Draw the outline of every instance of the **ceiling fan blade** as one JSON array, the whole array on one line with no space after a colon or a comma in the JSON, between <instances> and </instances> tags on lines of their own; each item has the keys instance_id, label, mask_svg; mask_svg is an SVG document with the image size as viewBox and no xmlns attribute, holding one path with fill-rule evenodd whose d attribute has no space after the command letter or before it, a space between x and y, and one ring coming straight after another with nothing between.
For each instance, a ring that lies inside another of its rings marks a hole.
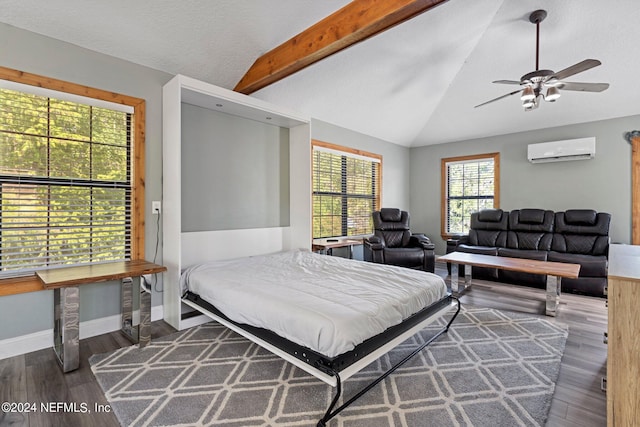
<instances>
[{"instance_id":1,"label":"ceiling fan blade","mask_svg":"<svg viewBox=\"0 0 640 427\"><path fill-rule=\"evenodd\" d=\"M507 97L518 93L522 92L523 89L520 89L509 93L493 99L483 103L475 106L474 108L480 107L493 102Z\"/></svg>"},{"instance_id":2,"label":"ceiling fan blade","mask_svg":"<svg viewBox=\"0 0 640 427\"><path fill-rule=\"evenodd\" d=\"M547 80L555 79L562 80L568 77L587 70L602 64L599 60L591 59L587 59L564 69L553 74L548 77Z\"/></svg>"},{"instance_id":3,"label":"ceiling fan blade","mask_svg":"<svg viewBox=\"0 0 640 427\"><path fill-rule=\"evenodd\" d=\"M577 91L594 92L601 92L605 90L609 87L609 83L588 83L566 82L560 82L556 87L563 90Z\"/></svg>"},{"instance_id":4,"label":"ceiling fan blade","mask_svg":"<svg viewBox=\"0 0 640 427\"><path fill-rule=\"evenodd\" d=\"M520 81L508 80L497 80L492 82L492 83L503 84L507 84L520 85L521 83Z\"/></svg>"}]
</instances>

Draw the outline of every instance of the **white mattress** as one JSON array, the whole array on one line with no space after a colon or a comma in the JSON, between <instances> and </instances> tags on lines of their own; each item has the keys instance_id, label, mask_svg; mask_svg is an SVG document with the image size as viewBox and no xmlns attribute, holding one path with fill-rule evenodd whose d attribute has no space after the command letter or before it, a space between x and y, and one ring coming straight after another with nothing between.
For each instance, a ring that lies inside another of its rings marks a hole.
<instances>
[{"instance_id":1,"label":"white mattress","mask_svg":"<svg viewBox=\"0 0 640 427\"><path fill-rule=\"evenodd\" d=\"M406 318L446 296L447 290L443 279L435 274L404 268L323 255L302 250L200 264L186 269L180 278L183 291L188 289L213 305L233 321L271 330L281 336L329 357L334 357L352 349L365 340L401 322Z\"/></svg>"}]
</instances>

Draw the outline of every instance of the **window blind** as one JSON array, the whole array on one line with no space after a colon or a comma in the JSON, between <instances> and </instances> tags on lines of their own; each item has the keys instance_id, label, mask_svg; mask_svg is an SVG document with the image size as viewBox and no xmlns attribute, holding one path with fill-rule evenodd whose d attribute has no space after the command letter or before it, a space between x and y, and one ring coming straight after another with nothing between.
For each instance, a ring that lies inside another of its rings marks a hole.
<instances>
[{"instance_id":1,"label":"window blind","mask_svg":"<svg viewBox=\"0 0 640 427\"><path fill-rule=\"evenodd\" d=\"M469 230L471 213L484 209L492 208L494 204L494 192L495 184L494 163L493 159L480 159L480 160L453 162L447 163L447 194L446 201L447 205L446 232L452 234L467 234Z\"/></svg>"},{"instance_id":2,"label":"window blind","mask_svg":"<svg viewBox=\"0 0 640 427\"><path fill-rule=\"evenodd\" d=\"M320 147L314 147L313 156L313 237L318 238L369 234L373 232L371 212L378 209L380 163L379 159L331 150Z\"/></svg>"},{"instance_id":3,"label":"window blind","mask_svg":"<svg viewBox=\"0 0 640 427\"><path fill-rule=\"evenodd\" d=\"M132 194L131 149L132 145L132 113L115 109L56 98L49 93L45 95L0 88L0 278L32 274L38 269L129 259L131 254Z\"/></svg>"}]
</instances>

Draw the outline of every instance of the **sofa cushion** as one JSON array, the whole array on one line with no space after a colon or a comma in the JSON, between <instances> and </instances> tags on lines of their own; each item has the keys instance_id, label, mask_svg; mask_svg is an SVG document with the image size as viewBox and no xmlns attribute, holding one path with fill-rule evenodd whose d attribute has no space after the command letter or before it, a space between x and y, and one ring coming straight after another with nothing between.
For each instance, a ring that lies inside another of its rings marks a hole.
<instances>
[{"instance_id":1,"label":"sofa cushion","mask_svg":"<svg viewBox=\"0 0 640 427\"><path fill-rule=\"evenodd\" d=\"M604 290L607 285L607 277L582 277L578 279L562 279L562 292L568 292L581 294L603 298L604 296Z\"/></svg>"},{"instance_id":2,"label":"sofa cushion","mask_svg":"<svg viewBox=\"0 0 640 427\"><path fill-rule=\"evenodd\" d=\"M379 211L373 211L372 216L375 230L374 233L382 239L386 247L393 248L407 246L411 235L409 226L410 220L409 212L395 208L383 208Z\"/></svg>"},{"instance_id":3,"label":"sofa cushion","mask_svg":"<svg viewBox=\"0 0 640 427\"><path fill-rule=\"evenodd\" d=\"M395 248L392 250L384 250L384 258L385 264L388 264L400 266L418 266L422 265L424 258L424 252L422 248Z\"/></svg>"},{"instance_id":4,"label":"sofa cushion","mask_svg":"<svg viewBox=\"0 0 640 427\"><path fill-rule=\"evenodd\" d=\"M567 224L580 225L586 225L591 226L596 224L597 220L597 212L593 210L566 210L565 213L565 221Z\"/></svg>"},{"instance_id":5,"label":"sofa cushion","mask_svg":"<svg viewBox=\"0 0 640 427\"><path fill-rule=\"evenodd\" d=\"M509 231L507 234L507 247L513 249L538 251L547 251L551 249L552 240L553 236L552 233L536 232Z\"/></svg>"},{"instance_id":6,"label":"sofa cushion","mask_svg":"<svg viewBox=\"0 0 640 427\"><path fill-rule=\"evenodd\" d=\"M519 218L522 223L527 224L540 224L544 223L545 215L545 211L538 209L522 209L517 211L513 211L509 214L519 213Z\"/></svg>"},{"instance_id":7,"label":"sofa cushion","mask_svg":"<svg viewBox=\"0 0 640 427\"><path fill-rule=\"evenodd\" d=\"M381 208L380 211L380 216L382 220L383 221L387 221L396 222L401 221L401 210L397 208Z\"/></svg>"},{"instance_id":8,"label":"sofa cushion","mask_svg":"<svg viewBox=\"0 0 640 427\"><path fill-rule=\"evenodd\" d=\"M547 251L529 250L524 250L508 248L498 248L498 254L499 256L515 258L529 259L543 261L547 261Z\"/></svg>"},{"instance_id":9,"label":"sofa cushion","mask_svg":"<svg viewBox=\"0 0 640 427\"><path fill-rule=\"evenodd\" d=\"M547 251L551 248L554 219L554 212L540 209L520 209L509 212L509 230L507 236L507 240L506 247L514 249Z\"/></svg>"},{"instance_id":10,"label":"sofa cushion","mask_svg":"<svg viewBox=\"0 0 640 427\"><path fill-rule=\"evenodd\" d=\"M499 250L495 247L478 246L462 244L457 246L456 251L468 253L497 256Z\"/></svg>"},{"instance_id":11,"label":"sofa cushion","mask_svg":"<svg viewBox=\"0 0 640 427\"><path fill-rule=\"evenodd\" d=\"M486 246L490 247L501 246L506 246L506 231L508 228L508 212L505 212L500 209L489 209L476 212L471 214L470 228L468 242L474 246Z\"/></svg>"},{"instance_id":12,"label":"sofa cushion","mask_svg":"<svg viewBox=\"0 0 640 427\"><path fill-rule=\"evenodd\" d=\"M594 235L608 236L609 234L611 215L603 212L597 213L592 210L570 210L563 212L556 212L555 217L555 224L554 229L555 233L567 234Z\"/></svg>"},{"instance_id":13,"label":"sofa cushion","mask_svg":"<svg viewBox=\"0 0 640 427\"><path fill-rule=\"evenodd\" d=\"M503 219L504 214L505 214L503 210L499 209L485 209L478 212L478 221L483 222L495 222L500 223Z\"/></svg>"},{"instance_id":14,"label":"sofa cushion","mask_svg":"<svg viewBox=\"0 0 640 427\"><path fill-rule=\"evenodd\" d=\"M508 229L511 231L529 231L544 232L551 233L554 229L554 212L549 210L535 209L521 209L519 210L514 210L509 213L509 220Z\"/></svg>"},{"instance_id":15,"label":"sofa cushion","mask_svg":"<svg viewBox=\"0 0 640 427\"><path fill-rule=\"evenodd\" d=\"M583 254L588 255L606 256L608 252L609 238L609 230L611 215L607 213L597 213L592 210L569 210L565 212L557 212L555 215L555 230L551 249L557 252Z\"/></svg>"},{"instance_id":16,"label":"sofa cushion","mask_svg":"<svg viewBox=\"0 0 640 427\"><path fill-rule=\"evenodd\" d=\"M473 230L502 230L506 231L508 228L508 213L500 209L486 209L471 214L470 227Z\"/></svg>"},{"instance_id":17,"label":"sofa cushion","mask_svg":"<svg viewBox=\"0 0 640 427\"><path fill-rule=\"evenodd\" d=\"M580 268L579 277L607 277L607 268L608 262L606 256L595 256L572 253L561 253L552 251L548 253L548 261L580 264Z\"/></svg>"}]
</instances>

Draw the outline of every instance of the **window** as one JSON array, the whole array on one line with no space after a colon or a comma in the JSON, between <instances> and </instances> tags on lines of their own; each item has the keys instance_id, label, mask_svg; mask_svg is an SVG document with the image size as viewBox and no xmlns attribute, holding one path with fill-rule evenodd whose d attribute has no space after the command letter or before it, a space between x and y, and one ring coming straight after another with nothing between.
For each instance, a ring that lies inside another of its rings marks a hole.
<instances>
[{"instance_id":1,"label":"window","mask_svg":"<svg viewBox=\"0 0 640 427\"><path fill-rule=\"evenodd\" d=\"M16 71L0 67L0 279L33 276L34 271L47 268L143 258L143 216L144 100L137 99Z\"/></svg>"},{"instance_id":2,"label":"window","mask_svg":"<svg viewBox=\"0 0 640 427\"><path fill-rule=\"evenodd\" d=\"M441 219L442 223L441 233L444 240L454 235L467 234L469 230L471 213L484 209L499 207L499 152L471 156L448 158L442 158L441 163L442 200L441 205L442 210Z\"/></svg>"},{"instance_id":3,"label":"window","mask_svg":"<svg viewBox=\"0 0 640 427\"><path fill-rule=\"evenodd\" d=\"M361 235L373 233L372 212L380 208L380 191L382 156L319 141L313 141L313 165L312 169L313 205L313 238L319 238Z\"/></svg>"}]
</instances>

